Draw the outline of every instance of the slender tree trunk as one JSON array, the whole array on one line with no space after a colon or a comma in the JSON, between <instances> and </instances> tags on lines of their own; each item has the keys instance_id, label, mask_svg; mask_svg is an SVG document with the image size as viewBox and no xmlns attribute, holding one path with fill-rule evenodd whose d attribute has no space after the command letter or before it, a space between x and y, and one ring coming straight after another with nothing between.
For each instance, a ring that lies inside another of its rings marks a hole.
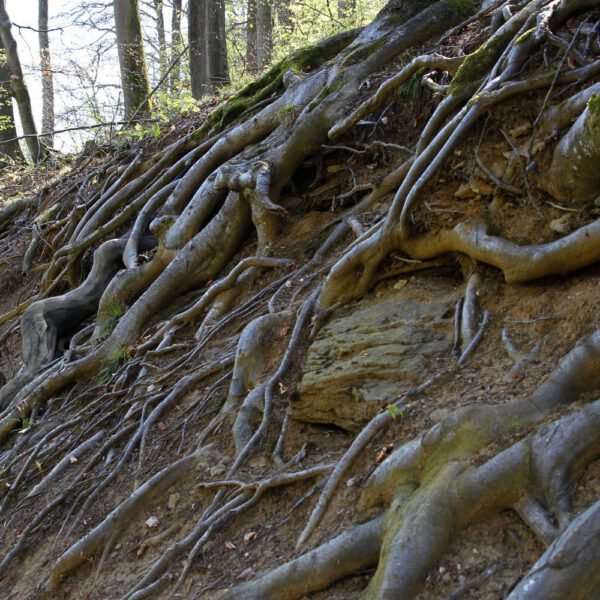
<instances>
[{"instance_id":1,"label":"slender tree trunk","mask_svg":"<svg viewBox=\"0 0 600 600\"><path fill-rule=\"evenodd\" d=\"M182 10L182 0L173 0L173 5L171 25L171 37L170 60L172 64L177 59L182 50L181 18ZM172 93L176 91L179 85L181 71L179 61L173 67L170 74L170 90Z\"/></svg>"},{"instance_id":2,"label":"slender tree trunk","mask_svg":"<svg viewBox=\"0 0 600 600\"><path fill-rule=\"evenodd\" d=\"M153 4L155 9L157 26L157 32L159 48L159 54L160 76L161 80L166 75L168 58L167 55L167 50L164 18L163 9L163 0L154 0Z\"/></svg>"},{"instance_id":3,"label":"slender tree trunk","mask_svg":"<svg viewBox=\"0 0 600 600\"><path fill-rule=\"evenodd\" d=\"M15 125L10 82L10 73L5 63L4 52L4 48L0 38L0 167L4 166L8 159L18 161L23 161L24 159L19 143L15 140L17 133Z\"/></svg>"},{"instance_id":4,"label":"slender tree trunk","mask_svg":"<svg viewBox=\"0 0 600 600\"><path fill-rule=\"evenodd\" d=\"M289 5L289 0L277 0L275 7L276 12L279 25L282 28L287 32L290 32L294 30L294 24L292 18L292 12Z\"/></svg>"},{"instance_id":5,"label":"slender tree trunk","mask_svg":"<svg viewBox=\"0 0 600 600\"><path fill-rule=\"evenodd\" d=\"M208 91L206 83L207 81L207 71L206 66L207 62L206 49L207 45L205 31L206 0L189 0L188 9L188 23L190 66L191 87L194 98L199 99Z\"/></svg>"},{"instance_id":6,"label":"slender tree trunk","mask_svg":"<svg viewBox=\"0 0 600 600\"><path fill-rule=\"evenodd\" d=\"M210 82L214 90L226 85L230 82L229 77L226 36L225 0L210 0L211 26L207 35L211 56L210 63L211 67L210 71Z\"/></svg>"},{"instance_id":7,"label":"slender tree trunk","mask_svg":"<svg viewBox=\"0 0 600 600\"><path fill-rule=\"evenodd\" d=\"M270 0L256 0L256 29L257 43L256 47L257 61L257 66L259 71L265 69L269 64L271 60L272 50L272 9Z\"/></svg>"},{"instance_id":8,"label":"slender tree trunk","mask_svg":"<svg viewBox=\"0 0 600 600\"><path fill-rule=\"evenodd\" d=\"M190 47L190 71L193 96L197 99L208 93L212 93L219 87L229 82L225 32L225 11L224 0L190 0L188 10L189 35Z\"/></svg>"},{"instance_id":9,"label":"slender tree trunk","mask_svg":"<svg viewBox=\"0 0 600 600\"><path fill-rule=\"evenodd\" d=\"M246 68L249 73L254 73L258 70L257 55L257 29L256 24L257 0L248 0L247 5L246 46Z\"/></svg>"},{"instance_id":10,"label":"slender tree trunk","mask_svg":"<svg viewBox=\"0 0 600 600\"><path fill-rule=\"evenodd\" d=\"M0 38L6 53L6 64L10 74L10 83L13 97L16 99L23 131L27 136L26 141L29 152L33 161L38 162L43 156L43 150L37 135L37 130L33 116L29 94L25 83L17 49L16 41L11 31L12 25L6 10L5 0L0 0Z\"/></svg>"},{"instance_id":11,"label":"slender tree trunk","mask_svg":"<svg viewBox=\"0 0 600 600\"><path fill-rule=\"evenodd\" d=\"M125 117L129 118L135 113L137 118L145 118L150 116L150 105L146 99L150 91L141 28L138 0L114 0L114 10L121 79L124 99Z\"/></svg>"},{"instance_id":12,"label":"slender tree trunk","mask_svg":"<svg viewBox=\"0 0 600 600\"><path fill-rule=\"evenodd\" d=\"M42 90L42 133L53 132L55 127L54 106L54 92L48 28L48 0L39 0L39 14L38 21L39 37L40 59ZM44 144L49 147L53 147L53 135L43 137Z\"/></svg>"}]
</instances>

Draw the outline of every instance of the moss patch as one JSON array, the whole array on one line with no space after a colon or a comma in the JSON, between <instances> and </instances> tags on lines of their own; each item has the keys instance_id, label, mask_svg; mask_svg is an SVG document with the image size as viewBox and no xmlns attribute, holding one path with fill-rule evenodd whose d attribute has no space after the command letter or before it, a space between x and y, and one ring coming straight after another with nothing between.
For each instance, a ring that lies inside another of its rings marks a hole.
<instances>
[{"instance_id":1,"label":"moss patch","mask_svg":"<svg viewBox=\"0 0 600 600\"><path fill-rule=\"evenodd\" d=\"M600 93L594 95L588 102L588 111L589 115L586 122L588 128L596 144L600 147Z\"/></svg>"},{"instance_id":2,"label":"moss patch","mask_svg":"<svg viewBox=\"0 0 600 600\"><path fill-rule=\"evenodd\" d=\"M359 42L355 44L348 55L344 59L341 64L342 68L361 62L370 56L375 52L386 44L387 40L385 37L369 44L366 44Z\"/></svg>"},{"instance_id":3,"label":"moss patch","mask_svg":"<svg viewBox=\"0 0 600 600\"><path fill-rule=\"evenodd\" d=\"M500 36L491 38L487 41L474 52L467 56L458 70L452 82L448 91L450 95L459 93L464 89L471 86L484 77L487 72L492 68L504 49L509 40L504 39L508 36Z\"/></svg>"},{"instance_id":4,"label":"moss patch","mask_svg":"<svg viewBox=\"0 0 600 600\"><path fill-rule=\"evenodd\" d=\"M205 125L196 133L203 136L209 128L221 129L250 108L275 93L283 89L283 75L290 70L296 72L307 71L315 68L324 62L326 58L323 48L316 46L308 46L293 53L272 67L261 77L247 85L211 113L208 118Z\"/></svg>"}]
</instances>

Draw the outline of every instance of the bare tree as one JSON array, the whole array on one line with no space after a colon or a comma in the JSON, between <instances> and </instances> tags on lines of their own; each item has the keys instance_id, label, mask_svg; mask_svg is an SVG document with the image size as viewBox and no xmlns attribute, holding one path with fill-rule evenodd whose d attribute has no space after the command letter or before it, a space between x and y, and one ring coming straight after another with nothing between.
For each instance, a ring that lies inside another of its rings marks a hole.
<instances>
[{"instance_id":1,"label":"bare tree","mask_svg":"<svg viewBox=\"0 0 600 600\"><path fill-rule=\"evenodd\" d=\"M24 160L18 141L16 141L17 133L15 125L10 83L10 73L5 64L5 52L0 38L0 166L6 165L6 159L15 160L19 161Z\"/></svg>"},{"instance_id":2,"label":"bare tree","mask_svg":"<svg viewBox=\"0 0 600 600\"><path fill-rule=\"evenodd\" d=\"M190 67L192 91L193 96L198 99L205 94L213 92L219 87L229 82L225 29L225 11L224 0L189 0L188 15L190 50Z\"/></svg>"},{"instance_id":3,"label":"bare tree","mask_svg":"<svg viewBox=\"0 0 600 600\"><path fill-rule=\"evenodd\" d=\"M5 0L0 0L0 38L6 53L6 65L10 75L10 84L12 95L17 101L21 123L24 132L28 137L26 138L27 146L33 161L38 162L43 157L43 150L37 135L37 130L33 115L29 93L25 83L18 53L16 41L11 31L12 25L6 9Z\"/></svg>"},{"instance_id":4,"label":"bare tree","mask_svg":"<svg viewBox=\"0 0 600 600\"><path fill-rule=\"evenodd\" d=\"M150 116L149 89L149 84L142 35L138 0L113 0L118 50L126 119L134 115L140 118L144 118Z\"/></svg>"},{"instance_id":5,"label":"bare tree","mask_svg":"<svg viewBox=\"0 0 600 600\"><path fill-rule=\"evenodd\" d=\"M53 132L55 127L54 102L54 88L52 67L49 42L48 21L48 0L39 0L38 31L39 29L39 45L42 89L42 133ZM44 143L51 148L53 144L53 136L44 136Z\"/></svg>"}]
</instances>

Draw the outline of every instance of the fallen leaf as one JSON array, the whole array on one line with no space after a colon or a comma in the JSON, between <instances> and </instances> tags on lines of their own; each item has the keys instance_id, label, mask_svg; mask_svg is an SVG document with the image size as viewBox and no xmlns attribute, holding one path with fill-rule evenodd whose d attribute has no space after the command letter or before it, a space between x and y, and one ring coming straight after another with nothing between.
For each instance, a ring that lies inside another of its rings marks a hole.
<instances>
[{"instance_id":1,"label":"fallen leaf","mask_svg":"<svg viewBox=\"0 0 600 600\"><path fill-rule=\"evenodd\" d=\"M251 532L247 532L244 536L244 541L245 543L249 543L254 541L257 539L257 535L255 531L249 531Z\"/></svg>"},{"instance_id":2,"label":"fallen leaf","mask_svg":"<svg viewBox=\"0 0 600 600\"><path fill-rule=\"evenodd\" d=\"M166 431L167 427L165 423L163 422L158 422L157 426L160 431L162 432Z\"/></svg>"},{"instance_id":3,"label":"fallen leaf","mask_svg":"<svg viewBox=\"0 0 600 600\"><path fill-rule=\"evenodd\" d=\"M249 579L254 573L253 568L249 567L244 570L238 575L236 576L236 580Z\"/></svg>"},{"instance_id":4,"label":"fallen leaf","mask_svg":"<svg viewBox=\"0 0 600 600\"><path fill-rule=\"evenodd\" d=\"M143 556L147 548L147 546L145 543L141 543L136 553L136 556L139 560Z\"/></svg>"},{"instance_id":5,"label":"fallen leaf","mask_svg":"<svg viewBox=\"0 0 600 600\"><path fill-rule=\"evenodd\" d=\"M225 543L224 544L227 549L231 550L235 550L237 549L235 545L230 541L225 541Z\"/></svg>"}]
</instances>

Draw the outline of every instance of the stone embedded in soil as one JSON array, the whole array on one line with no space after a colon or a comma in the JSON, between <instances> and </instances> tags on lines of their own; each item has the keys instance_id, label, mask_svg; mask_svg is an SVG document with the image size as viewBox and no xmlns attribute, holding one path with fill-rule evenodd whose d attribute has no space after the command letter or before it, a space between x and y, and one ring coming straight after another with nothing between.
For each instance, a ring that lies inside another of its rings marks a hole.
<instances>
[{"instance_id":1,"label":"stone embedded in soil","mask_svg":"<svg viewBox=\"0 0 600 600\"><path fill-rule=\"evenodd\" d=\"M437 356L446 356L451 346L453 297L444 300L428 303L404 299L389 300L359 308L347 315L332 321L322 329L309 351L304 375L300 384L298 396L291 404L291 413L294 419L310 422L332 424L351 430L358 430L383 407L392 402L405 390L424 381L429 375L431 360Z\"/></svg>"}]
</instances>

